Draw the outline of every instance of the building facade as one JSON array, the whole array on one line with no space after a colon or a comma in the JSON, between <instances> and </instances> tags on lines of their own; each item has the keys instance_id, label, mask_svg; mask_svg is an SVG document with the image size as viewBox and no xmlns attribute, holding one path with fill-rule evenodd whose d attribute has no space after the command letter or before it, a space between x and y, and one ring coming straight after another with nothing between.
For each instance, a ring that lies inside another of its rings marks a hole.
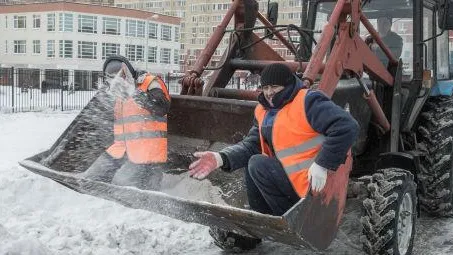
<instances>
[{"instance_id":1,"label":"building facade","mask_svg":"<svg viewBox=\"0 0 453 255\"><path fill-rule=\"evenodd\" d=\"M0 0L0 5L5 5L29 3L37 3L39 2L43 3L58 2L59 0L13 0ZM114 4L114 0L66 0L66 2L80 2L94 4L104 5L108 5L113 6Z\"/></svg>"},{"instance_id":2,"label":"building facade","mask_svg":"<svg viewBox=\"0 0 453 255\"><path fill-rule=\"evenodd\" d=\"M32 70L35 73L38 69L40 79L46 79L46 74L61 70L66 73L65 77L71 77L68 83L81 83L92 84L92 80L77 81L78 77L96 77L89 74L101 71L105 58L111 55L120 54L128 58L136 68L146 70L158 74L165 74L171 72L179 72L179 35L180 18L173 17L146 11L133 10L106 6L67 2L42 3L6 5L0 8L0 67Z\"/></svg>"},{"instance_id":3,"label":"building facade","mask_svg":"<svg viewBox=\"0 0 453 255\"><path fill-rule=\"evenodd\" d=\"M115 5L120 7L152 11L158 13L176 16L181 18L181 43L180 62L182 70L186 70L194 64L201 51L205 48L208 40L213 31L222 20L225 14L230 7L231 1L219 0L193 0L189 1L183 0L167 0L163 1L153 0L116 0ZM279 24L295 24L300 25L300 13L302 9L302 0L284 0L279 2ZM278 41L272 40L266 40L283 58L290 60L295 58L287 48ZM223 40L213 56L211 65L217 65L228 44L229 34L226 34ZM258 0L259 6L259 11L265 15L267 11L268 0ZM257 34L262 35L262 31L257 31ZM234 26L233 21L230 24L230 28Z\"/></svg>"}]
</instances>

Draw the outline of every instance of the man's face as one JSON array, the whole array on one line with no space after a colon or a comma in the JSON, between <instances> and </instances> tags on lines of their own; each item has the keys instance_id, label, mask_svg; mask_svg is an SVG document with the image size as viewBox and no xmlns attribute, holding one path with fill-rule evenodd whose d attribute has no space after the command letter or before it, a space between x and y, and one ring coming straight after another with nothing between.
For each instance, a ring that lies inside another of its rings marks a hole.
<instances>
[{"instance_id":1,"label":"man's face","mask_svg":"<svg viewBox=\"0 0 453 255\"><path fill-rule=\"evenodd\" d=\"M385 17L384 17L377 19L377 25L379 34L382 36L386 36L388 32L389 32L391 27L391 23L389 19Z\"/></svg>"},{"instance_id":2,"label":"man's face","mask_svg":"<svg viewBox=\"0 0 453 255\"><path fill-rule=\"evenodd\" d=\"M284 86L278 85L267 85L262 87L262 90L265 98L270 105L273 106L272 98L276 95L274 94L276 94L284 89Z\"/></svg>"}]
</instances>

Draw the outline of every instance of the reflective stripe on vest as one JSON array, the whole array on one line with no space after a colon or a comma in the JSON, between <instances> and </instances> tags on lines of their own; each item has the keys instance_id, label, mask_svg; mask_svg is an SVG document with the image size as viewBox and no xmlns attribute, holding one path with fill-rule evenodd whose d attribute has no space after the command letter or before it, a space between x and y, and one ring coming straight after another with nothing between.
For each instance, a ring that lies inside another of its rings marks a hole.
<instances>
[{"instance_id":1,"label":"reflective stripe on vest","mask_svg":"<svg viewBox=\"0 0 453 255\"><path fill-rule=\"evenodd\" d=\"M114 124L121 125L128 123L138 122L147 121L153 121L157 122L166 123L167 122L167 118L166 116L160 117L162 116L158 116L152 115L153 116L147 115L133 115L131 116L123 117L115 120L114 123Z\"/></svg>"},{"instance_id":2,"label":"reflective stripe on vest","mask_svg":"<svg viewBox=\"0 0 453 255\"><path fill-rule=\"evenodd\" d=\"M115 140L119 141L126 140L131 140L145 138L166 138L167 136L167 132L165 131L144 131L142 132L127 133L119 134L115 134Z\"/></svg>"},{"instance_id":3,"label":"reflective stripe on vest","mask_svg":"<svg viewBox=\"0 0 453 255\"><path fill-rule=\"evenodd\" d=\"M321 145L325 141L325 137L323 135L319 135L307 141L295 146L278 151L276 153L277 158L281 161L285 158L302 153ZM289 166L284 166L285 170L288 175L306 168L309 168L314 161L314 156L313 158L309 158L301 161Z\"/></svg>"}]
</instances>

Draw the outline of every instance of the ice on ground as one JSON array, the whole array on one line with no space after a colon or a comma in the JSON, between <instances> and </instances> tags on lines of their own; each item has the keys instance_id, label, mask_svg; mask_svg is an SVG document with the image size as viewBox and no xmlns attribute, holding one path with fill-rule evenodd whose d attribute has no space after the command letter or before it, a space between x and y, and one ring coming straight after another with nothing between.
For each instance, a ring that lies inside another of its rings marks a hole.
<instances>
[{"instance_id":1,"label":"ice on ground","mask_svg":"<svg viewBox=\"0 0 453 255\"><path fill-rule=\"evenodd\" d=\"M127 208L109 201L77 193L50 180L34 174L19 166L17 162L49 148L77 114L77 112L46 112L34 113L0 114L0 254L38 254L69 255L110 254L225 254L211 242L207 227L196 224L187 223L149 212ZM453 254L453 219L436 219L423 216L417 222L417 232L414 253L428 255ZM359 238L360 232L360 205L358 201L348 200L344 218L339 232L334 242L324 254L361 254ZM282 244L266 241L255 250L246 254L320 254L303 249L298 249ZM194 179L169 180L176 184L166 191L177 195L182 192L188 195L197 193L186 189ZM211 189L198 198L210 202L219 202L220 195L218 190ZM200 188L205 188L209 183L205 181L200 183Z\"/></svg>"}]
</instances>

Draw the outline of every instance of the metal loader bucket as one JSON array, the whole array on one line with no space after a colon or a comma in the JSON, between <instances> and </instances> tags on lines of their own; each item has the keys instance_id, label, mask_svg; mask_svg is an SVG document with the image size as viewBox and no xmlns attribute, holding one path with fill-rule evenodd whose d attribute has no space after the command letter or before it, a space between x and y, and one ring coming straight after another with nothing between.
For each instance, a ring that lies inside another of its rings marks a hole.
<instances>
[{"instance_id":1,"label":"metal loader bucket","mask_svg":"<svg viewBox=\"0 0 453 255\"><path fill-rule=\"evenodd\" d=\"M113 123L113 102L107 99L103 92L99 92L80 113L50 149L20 162L22 166L33 172L54 180L78 192L112 200L129 207L152 211L178 219L210 226L216 226L234 231L240 234L269 239L292 245L309 247L322 250L327 248L335 236L345 204L348 178L351 167L351 158L336 172L329 173L326 187L321 194L311 195L299 202L284 215L280 217L261 214L244 208L247 203L244 189L242 171L238 170L232 174L216 171L208 177L209 184L218 189L225 204L217 204L169 195L163 192L142 190L132 187L124 187L79 178L77 174L85 171L91 164L113 141L112 129ZM189 179L186 170L192 159L192 153L198 150L218 150L227 145L241 140L251 127L255 102L251 102L228 99L188 96L173 96L171 111L169 115L169 158L167 175L177 176L181 179ZM201 181L193 180L195 186Z\"/></svg>"}]
</instances>

